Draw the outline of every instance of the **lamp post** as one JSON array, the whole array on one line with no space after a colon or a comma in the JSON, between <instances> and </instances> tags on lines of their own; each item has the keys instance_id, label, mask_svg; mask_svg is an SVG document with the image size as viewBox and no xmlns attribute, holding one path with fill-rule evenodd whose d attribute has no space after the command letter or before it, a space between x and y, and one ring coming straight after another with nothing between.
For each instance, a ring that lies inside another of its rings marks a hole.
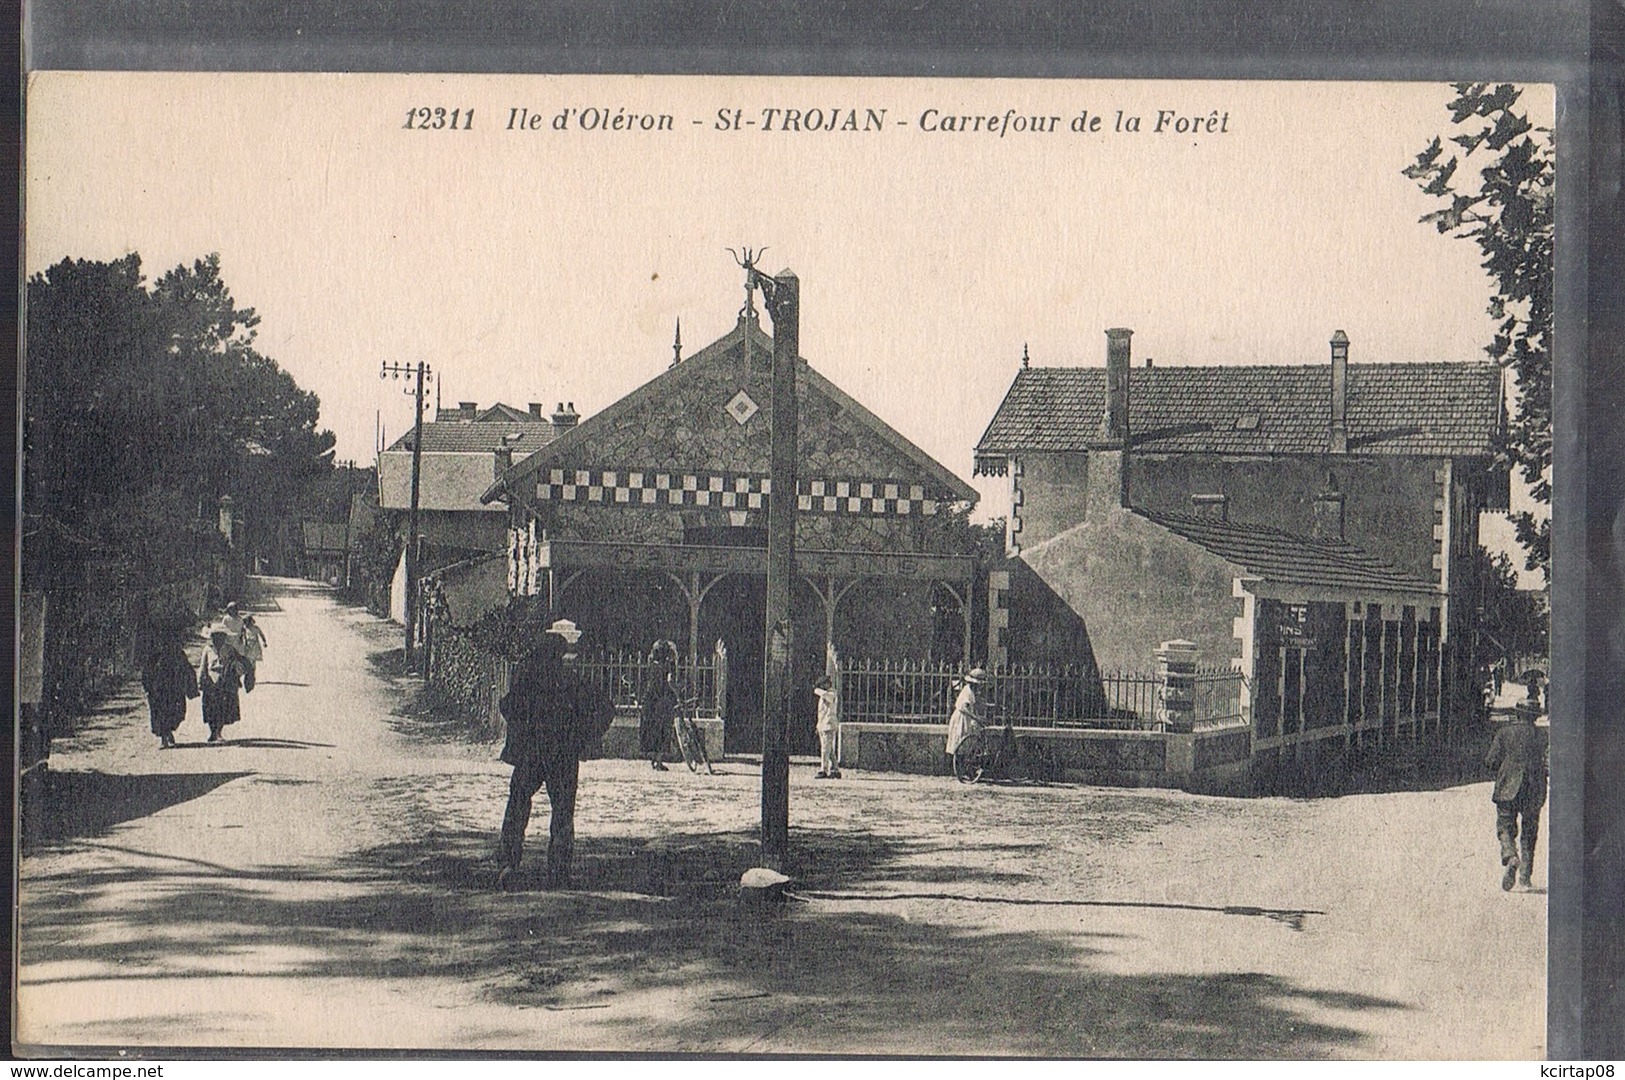
<instances>
[{"instance_id":1,"label":"lamp post","mask_svg":"<svg viewBox=\"0 0 1625 1080\"><path fill-rule=\"evenodd\" d=\"M425 383L433 379L432 367L420 360L415 364L385 363L381 366L380 377L416 379L413 391L415 414L412 447L412 462L408 533L405 549L405 621L403 659L409 662L415 648L415 625L418 607L417 580L421 453Z\"/></svg>"},{"instance_id":2,"label":"lamp post","mask_svg":"<svg viewBox=\"0 0 1625 1080\"><path fill-rule=\"evenodd\" d=\"M777 871L787 872L789 804L789 724L792 711L792 671L793 649L791 609L797 506L797 471L798 419L796 385L799 327L799 280L787 269L771 279L757 270L753 262L761 253L745 249L741 264L747 272L747 288L761 289L773 327L770 414L770 487L767 511L766 643L764 673L761 851L763 864Z\"/></svg>"}]
</instances>

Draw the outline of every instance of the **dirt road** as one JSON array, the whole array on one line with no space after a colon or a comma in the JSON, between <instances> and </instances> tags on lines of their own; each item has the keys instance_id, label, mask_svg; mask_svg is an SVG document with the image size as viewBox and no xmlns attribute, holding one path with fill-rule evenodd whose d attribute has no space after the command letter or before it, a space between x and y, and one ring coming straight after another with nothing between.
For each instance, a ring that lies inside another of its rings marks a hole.
<instances>
[{"instance_id":1,"label":"dirt road","mask_svg":"<svg viewBox=\"0 0 1625 1080\"><path fill-rule=\"evenodd\" d=\"M381 658L399 645L392 631L308 584L267 582L260 620L270 639L259 685L225 746L205 746L195 703L176 750L159 751L137 698L112 702L52 752L54 815L46 843L23 860L19 1040L36 1046L169 1047L251 1046L728 1052L1409 1058L1540 1057L1544 1045L1544 893L1500 892L1487 783L1319 800L1228 799L1069 785L1015 788L849 771L842 781L814 781L810 762L792 769L792 836L801 901L767 926L738 918L730 886L751 862L760 780L755 765L730 761L715 778L612 760L585 763L578 815L577 889L496 893L492 849L508 778L491 745L471 745L412 706L412 682L392 677ZM527 863L542 855L545 800L539 798Z\"/></svg>"}]
</instances>

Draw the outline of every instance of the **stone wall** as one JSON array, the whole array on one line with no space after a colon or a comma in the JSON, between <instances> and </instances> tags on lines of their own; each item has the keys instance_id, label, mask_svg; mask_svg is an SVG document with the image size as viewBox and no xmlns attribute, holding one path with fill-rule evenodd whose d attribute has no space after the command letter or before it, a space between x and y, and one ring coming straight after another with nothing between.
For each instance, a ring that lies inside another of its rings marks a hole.
<instances>
[{"instance_id":1,"label":"stone wall","mask_svg":"<svg viewBox=\"0 0 1625 1080\"><path fill-rule=\"evenodd\" d=\"M1153 731L1127 731L1016 727L1019 744L1043 779L1110 785L1181 788L1191 791L1241 793L1251 790L1250 732L1243 726L1180 735ZM945 750L946 724L848 722L842 725L840 760L843 768L946 776L952 773L951 759Z\"/></svg>"},{"instance_id":2,"label":"stone wall","mask_svg":"<svg viewBox=\"0 0 1625 1080\"><path fill-rule=\"evenodd\" d=\"M764 363L746 365L736 344L730 352L706 355L685 361L636 392L638 396L573 449L540 451L542 477L553 468L634 472L768 474L770 377ZM962 529L945 510L954 495L932 479L919 465L819 386L803 372L798 393L800 455L798 469L802 480L885 480L924 487L924 498L946 504L937 514L903 516L808 512L798 515L798 543L806 547L877 551L965 551ZM720 506L669 508L635 506L542 503L538 507L541 525L556 538L651 543L681 543L685 528L765 527L765 510L741 510L743 519ZM726 407L743 391L758 409L740 424ZM760 361L771 347L758 334L757 355Z\"/></svg>"},{"instance_id":3,"label":"stone wall","mask_svg":"<svg viewBox=\"0 0 1625 1080\"><path fill-rule=\"evenodd\" d=\"M603 738L601 758L640 759L644 757L639 748L640 710L630 707L619 707L610 731ZM703 718L696 721L710 761L717 763L724 759L724 721L719 718ZM668 752L663 759L668 762L682 762L674 740L668 740Z\"/></svg>"},{"instance_id":4,"label":"stone wall","mask_svg":"<svg viewBox=\"0 0 1625 1080\"><path fill-rule=\"evenodd\" d=\"M502 720L496 704L500 662L495 656L481 649L471 638L448 627L436 627L430 652L427 693L432 705L464 722L470 734L478 738L496 738L503 734Z\"/></svg>"}]
</instances>

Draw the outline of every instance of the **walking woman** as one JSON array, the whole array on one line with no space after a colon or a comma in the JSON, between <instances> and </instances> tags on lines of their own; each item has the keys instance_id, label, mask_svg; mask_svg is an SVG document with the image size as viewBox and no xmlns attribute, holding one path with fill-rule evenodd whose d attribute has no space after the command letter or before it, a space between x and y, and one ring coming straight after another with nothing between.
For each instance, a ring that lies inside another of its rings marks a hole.
<instances>
[{"instance_id":1,"label":"walking woman","mask_svg":"<svg viewBox=\"0 0 1625 1080\"><path fill-rule=\"evenodd\" d=\"M182 629L176 620L168 620L155 627L142 668L142 686L148 698L152 733L160 739L160 749L176 746L174 731L185 719L188 700L199 695L198 683L181 642Z\"/></svg>"},{"instance_id":2,"label":"walking woman","mask_svg":"<svg viewBox=\"0 0 1625 1080\"><path fill-rule=\"evenodd\" d=\"M198 672L197 683L202 695L203 718L210 731L208 742L214 743L221 741L221 732L224 727L237 722L241 718L238 694L243 672L243 663L224 628L216 628L210 632L210 644L205 648Z\"/></svg>"},{"instance_id":3,"label":"walking woman","mask_svg":"<svg viewBox=\"0 0 1625 1080\"><path fill-rule=\"evenodd\" d=\"M263 631L256 623L254 616L248 615L243 618L241 657L243 665L243 688L245 693L253 691L256 681L257 664L263 659L264 649L268 641Z\"/></svg>"},{"instance_id":4,"label":"walking woman","mask_svg":"<svg viewBox=\"0 0 1625 1080\"><path fill-rule=\"evenodd\" d=\"M673 725L679 699L675 683L677 655L675 643L657 639L649 653L649 673L639 695L641 710L639 729L639 753L649 758L653 770L666 771L666 766L661 759L668 754L668 740L674 729Z\"/></svg>"}]
</instances>

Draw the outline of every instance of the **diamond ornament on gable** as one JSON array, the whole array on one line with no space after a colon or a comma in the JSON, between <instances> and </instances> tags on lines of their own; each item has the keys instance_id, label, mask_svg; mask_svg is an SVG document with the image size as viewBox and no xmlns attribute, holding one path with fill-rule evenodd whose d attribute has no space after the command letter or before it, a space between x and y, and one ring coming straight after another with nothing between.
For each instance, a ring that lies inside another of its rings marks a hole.
<instances>
[{"instance_id":1,"label":"diamond ornament on gable","mask_svg":"<svg viewBox=\"0 0 1625 1080\"><path fill-rule=\"evenodd\" d=\"M743 425L749 421L759 410L759 406L754 401L744 390L739 390L724 408L735 420L738 424Z\"/></svg>"}]
</instances>

